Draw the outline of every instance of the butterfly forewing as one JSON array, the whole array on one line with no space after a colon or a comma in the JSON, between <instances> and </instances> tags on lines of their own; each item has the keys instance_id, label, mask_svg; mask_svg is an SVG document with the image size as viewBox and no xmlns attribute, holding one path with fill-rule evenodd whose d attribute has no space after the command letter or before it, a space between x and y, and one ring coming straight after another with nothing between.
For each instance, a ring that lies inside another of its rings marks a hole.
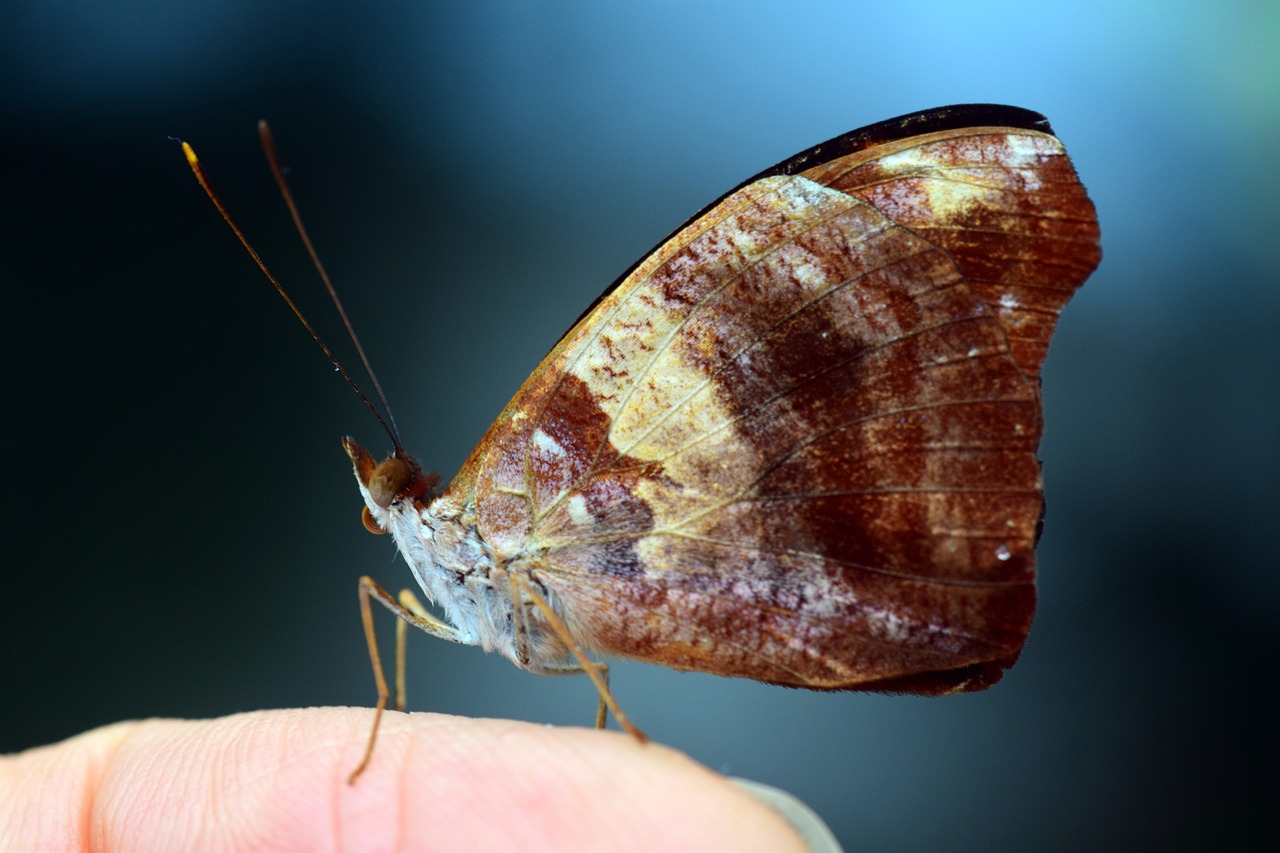
<instances>
[{"instance_id":1,"label":"butterfly forewing","mask_svg":"<svg viewBox=\"0 0 1280 853\"><path fill-rule=\"evenodd\" d=\"M523 572L550 595L580 644L607 654L797 686L945 691L983 688L1018 657L1034 608L1034 543L1042 504L1037 449L1041 432L1038 372L1058 311L1097 262L1097 232L1091 207L1056 137L1030 129L989 127L947 130L853 151L794 175L772 175L736 190L656 250L566 335L505 409L451 487L508 571Z\"/></svg>"}]
</instances>

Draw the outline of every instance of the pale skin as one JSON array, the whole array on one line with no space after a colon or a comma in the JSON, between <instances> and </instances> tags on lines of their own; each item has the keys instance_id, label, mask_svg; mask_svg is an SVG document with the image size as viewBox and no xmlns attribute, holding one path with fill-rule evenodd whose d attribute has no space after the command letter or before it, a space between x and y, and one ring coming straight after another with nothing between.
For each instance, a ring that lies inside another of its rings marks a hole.
<instances>
[{"instance_id":1,"label":"pale skin","mask_svg":"<svg viewBox=\"0 0 1280 853\"><path fill-rule=\"evenodd\" d=\"M365 748L370 709L316 708L252 712L210 721L151 720L106 726L55 744L0 758L0 836L9 849L179 850L337 849L596 850L799 850L802 842L779 816L720 776L675 751L618 733L421 714L386 713L375 757L353 786L346 780Z\"/></svg>"}]
</instances>

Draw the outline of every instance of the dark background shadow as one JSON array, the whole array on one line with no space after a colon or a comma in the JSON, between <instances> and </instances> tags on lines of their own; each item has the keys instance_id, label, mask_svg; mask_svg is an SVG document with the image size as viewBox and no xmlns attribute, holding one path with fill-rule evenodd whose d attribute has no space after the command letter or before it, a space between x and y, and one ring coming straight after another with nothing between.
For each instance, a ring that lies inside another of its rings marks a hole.
<instances>
[{"instance_id":1,"label":"dark background shadow","mask_svg":"<svg viewBox=\"0 0 1280 853\"><path fill-rule=\"evenodd\" d=\"M21 749L126 717L219 715L262 707L372 703L373 691L356 610L356 576L369 572L394 590L411 579L387 543L362 534L357 493L337 438L348 431L381 453L382 435L299 329L203 198L170 136L191 140L258 249L332 339L338 336L256 146L254 122L270 117L310 226L395 404L410 450L449 476L545 350L606 284L692 212L755 171L838 132L915 109L965 101L1013 102L1048 114L1099 206L1105 257L1101 268L1065 313L1045 371L1047 526L1041 549L1042 606L1021 663L993 691L949 699L813 694L623 663L615 672L616 695L645 730L717 769L787 788L813 804L851 849L1182 847L1249 838L1276 793L1260 744L1272 737L1275 703L1260 701L1276 659L1280 590L1273 545L1280 443L1276 139L1280 139L1280 17L1269 4L1164 4L1159 19L1120 11L1114 4L915 4L907 9L847 4L656 4L641 11L582 11L577 4L387 4L359 11L332 3L140 3L55 5L19 0L0 9L0 252L5 554L0 625L0 750ZM586 725L594 695L585 679L537 679L479 651L413 637L410 703L416 709Z\"/></svg>"}]
</instances>

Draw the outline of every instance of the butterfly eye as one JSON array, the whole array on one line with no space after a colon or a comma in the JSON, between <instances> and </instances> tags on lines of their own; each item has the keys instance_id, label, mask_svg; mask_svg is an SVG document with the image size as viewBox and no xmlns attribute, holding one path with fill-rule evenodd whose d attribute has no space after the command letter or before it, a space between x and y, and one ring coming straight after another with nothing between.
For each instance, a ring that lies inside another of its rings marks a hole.
<instances>
[{"instance_id":1,"label":"butterfly eye","mask_svg":"<svg viewBox=\"0 0 1280 853\"><path fill-rule=\"evenodd\" d=\"M362 523L366 530L371 533L377 535L384 535L386 532L378 523L367 506L362 507L361 518Z\"/></svg>"},{"instance_id":2,"label":"butterfly eye","mask_svg":"<svg viewBox=\"0 0 1280 853\"><path fill-rule=\"evenodd\" d=\"M385 508L390 506L411 478L412 472L409 466L403 461L392 456L379 464L370 475L367 486L371 499L379 506Z\"/></svg>"}]
</instances>

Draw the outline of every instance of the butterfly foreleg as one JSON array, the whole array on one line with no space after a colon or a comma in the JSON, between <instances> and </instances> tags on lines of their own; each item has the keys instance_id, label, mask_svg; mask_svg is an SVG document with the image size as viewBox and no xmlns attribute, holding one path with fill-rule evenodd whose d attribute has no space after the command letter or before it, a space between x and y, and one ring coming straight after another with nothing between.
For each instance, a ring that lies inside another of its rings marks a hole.
<instances>
[{"instance_id":1,"label":"butterfly foreleg","mask_svg":"<svg viewBox=\"0 0 1280 853\"><path fill-rule=\"evenodd\" d=\"M603 727L605 709L612 713L621 727L642 744L649 740L624 714L610 692L607 679L607 666L590 660L572 635L564 621L554 610L544 596L535 590L527 572L512 571L508 576L509 591L513 605L517 648L523 663L535 672L543 674L567 674L583 672L591 679L601 698L597 713L597 727ZM526 610L526 604L532 604L539 612L548 625L574 657L578 663L558 666L532 663L530 659Z\"/></svg>"},{"instance_id":2,"label":"butterfly foreleg","mask_svg":"<svg viewBox=\"0 0 1280 853\"><path fill-rule=\"evenodd\" d=\"M362 576L359 581L359 598L363 626L378 693L378 698L373 725L362 759L348 777L348 784L353 783L371 760L382 715L386 707L390 692L386 681L377 642L370 600L375 600L397 617L396 650L396 710L402 710L404 706L404 662L406 625L411 625L433 636L453 642L462 642L456 629L432 616L409 590L402 590L398 601L369 576Z\"/></svg>"}]
</instances>

